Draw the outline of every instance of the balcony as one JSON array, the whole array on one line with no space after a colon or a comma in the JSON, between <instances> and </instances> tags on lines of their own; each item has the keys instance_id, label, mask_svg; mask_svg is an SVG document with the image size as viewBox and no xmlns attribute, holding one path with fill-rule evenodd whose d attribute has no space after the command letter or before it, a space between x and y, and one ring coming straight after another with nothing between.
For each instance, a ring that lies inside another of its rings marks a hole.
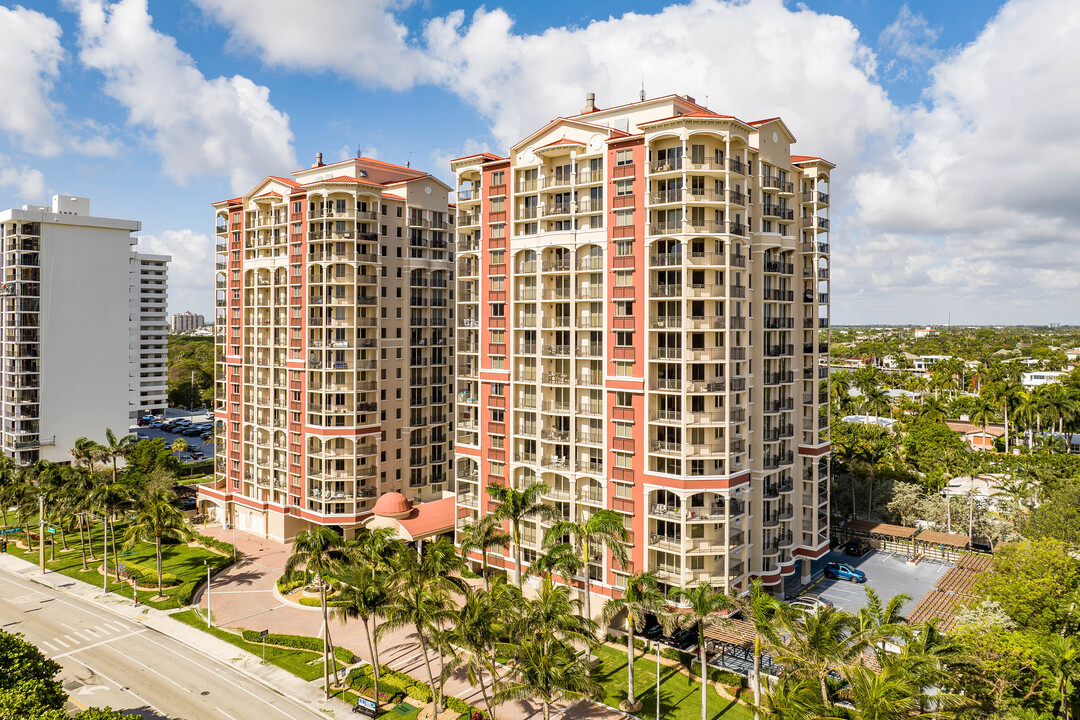
<instances>
[{"instance_id":1,"label":"balcony","mask_svg":"<svg viewBox=\"0 0 1080 720\"><path fill-rule=\"evenodd\" d=\"M735 159L728 159L728 171L744 175L747 173L747 164L741 160Z\"/></svg>"},{"instance_id":2,"label":"balcony","mask_svg":"<svg viewBox=\"0 0 1080 720\"><path fill-rule=\"evenodd\" d=\"M780 205L765 203L762 207L762 215L766 217L773 217L789 221L794 220L794 214L793 210Z\"/></svg>"},{"instance_id":3,"label":"balcony","mask_svg":"<svg viewBox=\"0 0 1080 720\"><path fill-rule=\"evenodd\" d=\"M650 285L650 297L682 297L682 284L660 284L660 285Z\"/></svg>"},{"instance_id":4,"label":"balcony","mask_svg":"<svg viewBox=\"0 0 1080 720\"><path fill-rule=\"evenodd\" d=\"M662 253L660 254L655 254L650 256L650 266L657 267L682 265L682 253Z\"/></svg>"},{"instance_id":5,"label":"balcony","mask_svg":"<svg viewBox=\"0 0 1080 720\"><path fill-rule=\"evenodd\" d=\"M792 182L784 180L779 177L767 176L762 179L762 188L775 189L782 193L789 194L794 194L794 186Z\"/></svg>"}]
</instances>

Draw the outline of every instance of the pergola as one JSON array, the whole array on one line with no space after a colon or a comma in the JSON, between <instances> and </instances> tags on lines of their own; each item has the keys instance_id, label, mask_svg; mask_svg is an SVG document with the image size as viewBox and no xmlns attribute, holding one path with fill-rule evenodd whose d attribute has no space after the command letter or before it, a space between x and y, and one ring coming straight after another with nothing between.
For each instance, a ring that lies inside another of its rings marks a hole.
<instances>
[{"instance_id":1,"label":"pergola","mask_svg":"<svg viewBox=\"0 0 1080 720\"><path fill-rule=\"evenodd\" d=\"M928 530L923 530L914 538L915 544L919 543L923 543L928 546L937 546L945 556L949 549L956 550L962 550L967 549L970 545L970 538L966 535L951 533L946 533Z\"/></svg>"},{"instance_id":2,"label":"pergola","mask_svg":"<svg viewBox=\"0 0 1080 720\"><path fill-rule=\"evenodd\" d=\"M993 556L978 554L963 554L958 557L955 565L947 570L938 581L933 589L924 596L908 615L909 623L919 623L936 618L940 620L938 626L943 632L954 628L956 612L959 606L973 599L972 587L979 575L991 568ZM948 535L943 533L936 533L940 535Z\"/></svg>"},{"instance_id":3,"label":"pergola","mask_svg":"<svg viewBox=\"0 0 1080 720\"><path fill-rule=\"evenodd\" d=\"M850 534L862 535L895 541L912 541L918 529L864 520L850 520L842 528ZM912 543L912 553L914 550L914 543Z\"/></svg>"},{"instance_id":4,"label":"pergola","mask_svg":"<svg viewBox=\"0 0 1080 720\"><path fill-rule=\"evenodd\" d=\"M707 625L705 629L705 638L714 642L717 647L718 660L708 664L716 664L722 667L728 667L728 661L733 661L732 666L741 671L753 665L753 652L756 636L753 623L743 619L730 619L716 625ZM761 659L761 670L768 673L773 664L771 657L763 653Z\"/></svg>"}]
</instances>

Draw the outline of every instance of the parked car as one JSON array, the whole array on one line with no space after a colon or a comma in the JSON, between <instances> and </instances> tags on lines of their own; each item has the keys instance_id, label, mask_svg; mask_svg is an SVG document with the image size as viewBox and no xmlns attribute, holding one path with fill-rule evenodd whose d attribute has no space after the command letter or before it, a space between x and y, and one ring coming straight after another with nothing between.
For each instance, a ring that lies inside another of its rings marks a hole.
<instances>
[{"instance_id":1,"label":"parked car","mask_svg":"<svg viewBox=\"0 0 1080 720\"><path fill-rule=\"evenodd\" d=\"M181 510L195 510L197 507L197 498L193 496L188 496L186 497L182 497L178 499L178 505Z\"/></svg>"},{"instance_id":2,"label":"parked car","mask_svg":"<svg viewBox=\"0 0 1080 720\"><path fill-rule=\"evenodd\" d=\"M150 439L150 436L144 433L139 433L136 435L137 441L148 440Z\"/></svg>"},{"instance_id":3,"label":"parked car","mask_svg":"<svg viewBox=\"0 0 1080 720\"><path fill-rule=\"evenodd\" d=\"M844 554L851 556L860 557L868 553L872 548L870 544L865 539L855 538L848 541L844 546Z\"/></svg>"},{"instance_id":4,"label":"parked car","mask_svg":"<svg viewBox=\"0 0 1080 720\"><path fill-rule=\"evenodd\" d=\"M809 612L815 612L823 608L832 606L832 603L817 596L813 595L801 596L790 602L791 607L797 609Z\"/></svg>"},{"instance_id":5,"label":"parked car","mask_svg":"<svg viewBox=\"0 0 1080 720\"><path fill-rule=\"evenodd\" d=\"M189 454L190 460L201 460L205 458L204 454L198 451L194 451Z\"/></svg>"},{"instance_id":6,"label":"parked car","mask_svg":"<svg viewBox=\"0 0 1080 720\"><path fill-rule=\"evenodd\" d=\"M825 577L849 581L855 583L861 583L866 582L866 577L865 573L852 567L845 563L834 563L827 564L824 570Z\"/></svg>"},{"instance_id":7,"label":"parked car","mask_svg":"<svg viewBox=\"0 0 1080 720\"><path fill-rule=\"evenodd\" d=\"M155 420L149 424L149 427L156 429L160 429L164 426L163 422L159 420Z\"/></svg>"},{"instance_id":8,"label":"parked car","mask_svg":"<svg viewBox=\"0 0 1080 720\"><path fill-rule=\"evenodd\" d=\"M663 626L660 624L654 624L647 627L642 634L643 637L649 640L656 640L662 637L663 633Z\"/></svg>"},{"instance_id":9,"label":"parked car","mask_svg":"<svg viewBox=\"0 0 1080 720\"><path fill-rule=\"evenodd\" d=\"M698 639L696 630L691 628L684 628L676 631L672 634L670 644L682 650L685 650L696 645Z\"/></svg>"}]
</instances>

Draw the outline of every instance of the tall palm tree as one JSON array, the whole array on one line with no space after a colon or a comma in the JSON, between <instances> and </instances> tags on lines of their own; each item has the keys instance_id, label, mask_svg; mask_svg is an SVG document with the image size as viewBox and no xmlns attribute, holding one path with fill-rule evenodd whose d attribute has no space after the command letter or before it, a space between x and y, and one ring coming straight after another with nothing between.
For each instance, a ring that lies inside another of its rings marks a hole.
<instances>
[{"instance_id":1,"label":"tall palm tree","mask_svg":"<svg viewBox=\"0 0 1080 720\"><path fill-rule=\"evenodd\" d=\"M1046 668L1053 677L1060 700L1058 715L1066 720L1070 718L1075 702L1077 689L1080 685L1080 642L1075 635L1062 635L1054 634L1046 638L1041 655Z\"/></svg>"},{"instance_id":2,"label":"tall palm tree","mask_svg":"<svg viewBox=\"0 0 1080 720\"><path fill-rule=\"evenodd\" d=\"M111 547L116 581L119 582L118 554L116 545L115 516L118 512L130 506L132 499L129 489L121 483L110 483L107 478L100 477L90 497L90 504L93 509L101 514L107 530L106 535L111 532ZM104 563L104 573L108 574L108 548L103 551Z\"/></svg>"},{"instance_id":3,"label":"tall palm tree","mask_svg":"<svg viewBox=\"0 0 1080 720\"><path fill-rule=\"evenodd\" d=\"M171 452L179 455L188 450L189 446L188 442L182 438L178 437L171 443L170 448Z\"/></svg>"},{"instance_id":4,"label":"tall palm tree","mask_svg":"<svg viewBox=\"0 0 1080 720\"><path fill-rule=\"evenodd\" d=\"M327 605L325 576L339 567L346 559L343 540L340 534L325 526L318 526L310 530L301 530L295 537L291 554L284 566L284 575L288 577L295 576L299 570L303 569L307 575L314 575L319 588L320 605L323 619L323 651L324 689L325 697L329 700L329 623Z\"/></svg>"},{"instance_id":5,"label":"tall palm tree","mask_svg":"<svg viewBox=\"0 0 1080 720\"><path fill-rule=\"evenodd\" d=\"M574 699L594 694L600 691L600 684L591 677L588 666L569 643L558 640L547 642L535 637L530 637L517 646L517 660L509 677L498 684L494 699L498 703L507 700L541 700L543 720L550 720L552 703L562 700Z\"/></svg>"},{"instance_id":6,"label":"tall palm tree","mask_svg":"<svg viewBox=\"0 0 1080 720\"><path fill-rule=\"evenodd\" d=\"M343 584L340 593L340 603L333 613L335 617L345 623L349 619L358 619L363 623L365 634L372 659L375 688L376 715L378 715L378 696L380 665L378 650L378 634L372 631L372 622L389 598L388 588L390 581L386 574L369 565L353 566L339 576Z\"/></svg>"},{"instance_id":7,"label":"tall palm tree","mask_svg":"<svg viewBox=\"0 0 1080 720\"><path fill-rule=\"evenodd\" d=\"M519 590L522 586L523 580L522 565L521 526L526 519L534 517L553 521L562 519L562 515L553 507L542 502L541 498L549 489L544 483L535 483L521 490L503 486L492 482L487 488L488 496L498 504L492 514L498 521L506 521L510 527L510 533L515 555L516 579Z\"/></svg>"},{"instance_id":8,"label":"tall palm tree","mask_svg":"<svg viewBox=\"0 0 1080 720\"><path fill-rule=\"evenodd\" d=\"M118 459L126 457L137 441L137 435L129 434L118 438L111 428L105 428L106 443L100 446L99 452L101 458L111 464L113 483L117 480L118 467L117 463Z\"/></svg>"},{"instance_id":9,"label":"tall palm tree","mask_svg":"<svg viewBox=\"0 0 1080 720\"><path fill-rule=\"evenodd\" d=\"M944 422L948 415L948 408L946 403L937 396L925 396L920 404L917 413L919 418L938 423Z\"/></svg>"},{"instance_id":10,"label":"tall palm tree","mask_svg":"<svg viewBox=\"0 0 1080 720\"><path fill-rule=\"evenodd\" d=\"M626 578L625 585L621 597L614 597L606 601L601 618L606 627L619 615L626 612L628 673L628 687L626 704L623 709L629 712L635 711L640 705L636 699L634 684L635 650L634 643L636 626L644 626L646 614L651 614L661 622L665 621L668 611L668 605L664 594L660 591L655 573L651 571L634 573Z\"/></svg>"},{"instance_id":11,"label":"tall palm tree","mask_svg":"<svg viewBox=\"0 0 1080 720\"><path fill-rule=\"evenodd\" d=\"M584 606L586 617L592 618L591 605L591 586L589 565L597 560L596 555L600 555L599 559L602 563L602 553L605 548L620 565L625 566L628 561L627 546L630 536L624 524L622 515L611 509L600 509L581 521L561 520L553 524L546 534L545 543L567 537L574 539L580 547L583 566L583 586Z\"/></svg>"},{"instance_id":12,"label":"tall palm tree","mask_svg":"<svg viewBox=\"0 0 1080 720\"><path fill-rule=\"evenodd\" d=\"M534 575L542 577L545 582L551 582L553 574L558 574L564 578L564 582L569 586L571 578L579 573L583 567L582 559L574 548L568 543L560 543L550 547L544 552L538 555L527 570L525 575Z\"/></svg>"},{"instance_id":13,"label":"tall palm tree","mask_svg":"<svg viewBox=\"0 0 1080 720\"><path fill-rule=\"evenodd\" d=\"M162 539L189 541L193 535L187 525L183 514L175 505L176 496L171 490L157 489L140 498L136 504L136 513L124 532L124 549L131 549L137 541L153 542L155 546L158 596L162 596Z\"/></svg>"},{"instance_id":14,"label":"tall palm tree","mask_svg":"<svg viewBox=\"0 0 1080 720\"><path fill-rule=\"evenodd\" d=\"M892 402L887 390L879 386L871 386L864 393L861 405L862 409L865 414L872 414L876 420L886 414L891 414Z\"/></svg>"},{"instance_id":15,"label":"tall palm tree","mask_svg":"<svg viewBox=\"0 0 1080 720\"><path fill-rule=\"evenodd\" d=\"M510 636L510 625L522 601L521 593L515 586L508 584L504 576L499 576L493 586L479 591L467 590L464 602L448 633L448 640L465 651L467 655L457 657L445 668L448 672L464 666L469 683L480 687L489 718L495 720L493 699L489 696L486 678L490 677L492 694L500 676L496 658L503 642Z\"/></svg>"},{"instance_id":16,"label":"tall palm tree","mask_svg":"<svg viewBox=\"0 0 1080 720\"><path fill-rule=\"evenodd\" d=\"M1008 453L1010 436L1009 427L1009 408L1014 404L1019 392L1019 385L1006 379L990 384L987 388L986 396L1002 411L1005 433L1005 452Z\"/></svg>"},{"instance_id":17,"label":"tall palm tree","mask_svg":"<svg viewBox=\"0 0 1080 720\"><path fill-rule=\"evenodd\" d=\"M87 558L87 540L86 535L89 529L88 514L93 509L91 500L96 482L93 473L84 467L73 464L67 468L65 475L65 493L67 497L67 504L71 512L75 517L79 532L83 571L88 571ZM96 560L95 552L92 542L89 546L90 552L89 556L91 560Z\"/></svg>"},{"instance_id":18,"label":"tall palm tree","mask_svg":"<svg viewBox=\"0 0 1080 720\"><path fill-rule=\"evenodd\" d=\"M488 552L494 548L504 549L508 547L511 539L509 534L502 529L501 521L492 515L486 515L475 523L465 526L462 530L459 550L462 558L466 559L469 553L476 551L481 555L482 572L485 588L490 588L488 573Z\"/></svg>"},{"instance_id":19,"label":"tall palm tree","mask_svg":"<svg viewBox=\"0 0 1080 720\"><path fill-rule=\"evenodd\" d=\"M674 625L684 628L697 627L700 670L701 696L701 720L706 720L708 675L706 660L706 629L721 623L724 619L721 614L736 608L736 602L724 593L715 589L705 581L692 588L675 588L671 594L672 601L686 606L686 611L676 611L668 616L667 627Z\"/></svg>"},{"instance_id":20,"label":"tall palm tree","mask_svg":"<svg viewBox=\"0 0 1080 720\"><path fill-rule=\"evenodd\" d=\"M94 465L101 458L101 445L85 437L81 437L75 440L74 447L69 451L72 456L75 463L83 466L88 470L92 470Z\"/></svg>"},{"instance_id":21,"label":"tall palm tree","mask_svg":"<svg viewBox=\"0 0 1080 720\"><path fill-rule=\"evenodd\" d=\"M839 405L843 406L844 402L850 402L851 397L850 393L851 387L851 377L850 373L844 371L831 374L829 379L831 399Z\"/></svg>"},{"instance_id":22,"label":"tall palm tree","mask_svg":"<svg viewBox=\"0 0 1080 720\"><path fill-rule=\"evenodd\" d=\"M893 455L893 448L888 440L881 435L876 434L867 438L865 442L860 443L856 451L856 456L868 469L869 488L867 510L867 520L870 519L872 511L874 480L878 469Z\"/></svg>"},{"instance_id":23,"label":"tall palm tree","mask_svg":"<svg viewBox=\"0 0 1080 720\"><path fill-rule=\"evenodd\" d=\"M785 606L777 615L779 641L770 642L774 662L786 667L794 677L816 683L822 705L829 708L831 704L827 680L831 674L854 663L868 644L867 634L854 632L854 616L836 607L823 607L814 612L793 611Z\"/></svg>"},{"instance_id":24,"label":"tall palm tree","mask_svg":"<svg viewBox=\"0 0 1080 720\"><path fill-rule=\"evenodd\" d=\"M938 692L930 694L921 688L917 680L901 663L887 656L882 659L880 669L872 669L858 663L845 667L841 672L846 684L838 693L838 700L845 701L855 710L851 715L841 715L856 720L909 720L913 718L954 718L959 710L972 707L974 701L960 695ZM925 710L926 706L934 707L929 711ZM839 713L828 713L833 717ZM834 708L840 710L842 706Z\"/></svg>"},{"instance_id":25,"label":"tall palm tree","mask_svg":"<svg viewBox=\"0 0 1080 720\"><path fill-rule=\"evenodd\" d=\"M7 514L9 504L6 500L7 492L14 486L18 479L18 467L13 458L5 455L0 455L0 511L4 525L8 525Z\"/></svg>"},{"instance_id":26,"label":"tall palm tree","mask_svg":"<svg viewBox=\"0 0 1080 720\"><path fill-rule=\"evenodd\" d=\"M747 596L739 600L738 604L743 613L754 626L755 635L752 674L750 680L753 689L755 709L761 705L761 659L763 647L767 642L775 642L778 638L775 631L775 618L780 608L781 602L768 593L759 578L754 578L751 582L750 590Z\"/></svg>"},{"instance_id":27,"label":"tall palm tree","mask_svg":"<svg viewBox=\"0 0 1080 720\"><path fill-rule=\"evenodd\" d=\"M441 683L436 683L428 650L434 645L441 644L440 635L445 627L454 621L456 616L448 584L444 582L445 578L432 575L415 553L405 552L396 557L396 565L389 598L380 611L383 620L375 631L381 636L394 629L409 628L415 632L421 645L421 653L426 667L437 716L442 708Z\"/></svg>"},{"instance_id":28,"label":"tall palm tree","mask_svg":"<svg viewBox=\"0 0 1080 720\"><path fill-rule=\"evenodd\" d=\"M972 422L980 425L983 434L985 437L987 425L997 419L995 404L988 396L979 396L975 398L970 410L970 416Z\"/></svg>"}]
</instances>

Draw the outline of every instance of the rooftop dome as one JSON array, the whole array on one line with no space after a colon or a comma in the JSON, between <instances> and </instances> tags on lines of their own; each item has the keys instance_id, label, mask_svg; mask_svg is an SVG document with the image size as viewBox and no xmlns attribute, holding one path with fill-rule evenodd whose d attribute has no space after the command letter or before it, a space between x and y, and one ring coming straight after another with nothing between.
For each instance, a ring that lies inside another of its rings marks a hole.
<instances>
[{"instance_id":1,"label":"rooftop dome","mask_svg":"<svg viewBox=\"0 0 1080 720\"><path fill-rule=\"evenodd\" d=\"M372 509L373 514L379 516L395 518L407 516L412 510L412 504L407 500L405 496L398 492L389 492L380 496Z\"/></svg>"}]
</instances>

